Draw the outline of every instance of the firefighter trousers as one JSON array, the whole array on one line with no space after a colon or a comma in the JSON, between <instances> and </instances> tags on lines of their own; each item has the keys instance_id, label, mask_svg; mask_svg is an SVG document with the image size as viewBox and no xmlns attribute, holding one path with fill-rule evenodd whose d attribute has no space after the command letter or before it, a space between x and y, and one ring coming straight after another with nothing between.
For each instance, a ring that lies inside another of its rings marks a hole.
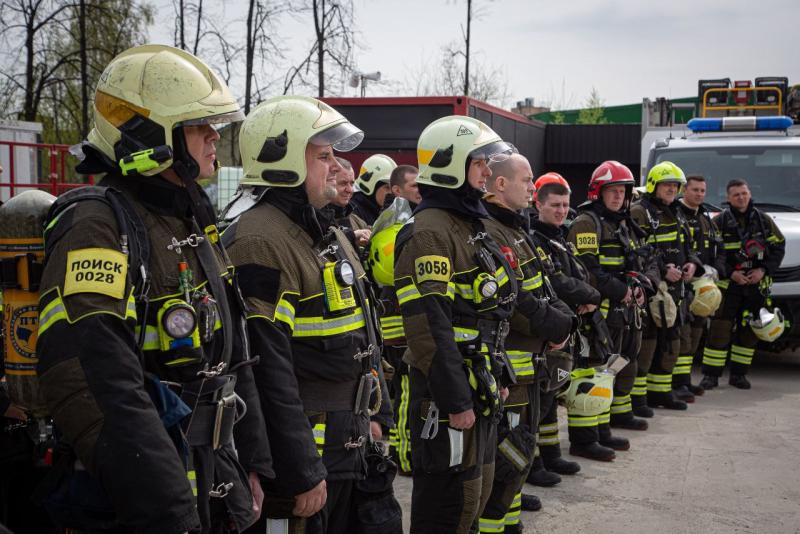
<instances>
[{"instance_id":1,"label":"firefighter trousers","mask_svg":"<svg viewBox=\"0 0 800 534\"><path fill-rule=\"evenodd\" d=\"M392 402L394 414L395 426L389 430L389 440L391 455L396 462L400 471L404 474L410 474L412 470L409 418L410 387L409 376L409 365L402 361L402 357L394 357L389 360L395 370L392 379L392 385L393 397ZM386 347L387 354L390 350L399 352L401 356L406 347Z\"/></svg>"},{"instance_id":2,"label":"firefighter trousers","mask_svg":"<svg viewBox=\"0 0 800 534\"><path fill-rule=\"evenodd\" d=\"M614 346L619 348L620 354L630 360L628 364L617 373L614 383L614 393L610 411L598 416L598 425L604 425L603 431L607 428L611 417L616 422L623 422L633 418L632 407L632 397L639 364L637 360L642 343L642 332L633 325L615 325L609 324L609 329ZM649 367L649 362L645 364Z\"/></svg>"},{"instance_id":3,"label":"firefighter trousers","mask_svg":"<svg viewBox=\"0 0 800 534\"><path fill-rule=\"evenodd\" d=\"M702 374L717 377L721 376L728 357L730 354L730 374L735 375L745 375L749 371L758 339L743 319L743 314L747 311L754 314L765 304L766 299L756 286L739 286L732 283L723 293L723 301L712 319L703 353Z\"/></svg>"},{"instance_id":4,"label":"firefighter trousers","mask_svg":"<svg viewBox=\"0 0 800 534\"><path fill-rule=\"evenodd\" d=\"M680 347L678 359L673 369L672 378L672 388L675 389L685 386L691 385L691 374L693 362L698 350L702 336L707 326L709 320L705 317L694 317L682 325L679 330L680 342Z\"/></svg>"}]
</instances>

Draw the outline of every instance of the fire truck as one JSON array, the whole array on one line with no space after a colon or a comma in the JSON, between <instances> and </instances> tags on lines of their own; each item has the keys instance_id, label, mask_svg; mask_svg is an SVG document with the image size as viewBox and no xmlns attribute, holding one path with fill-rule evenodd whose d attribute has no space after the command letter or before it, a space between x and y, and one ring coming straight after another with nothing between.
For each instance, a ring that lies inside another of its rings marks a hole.
<instances>
[{"instance_id":1,"label":"fire truck","mask_svg":"<svg viewBox=\"0 0 800 534\"><path fill-rule=\"evenodd\" d=\"M673 103L666 99L643 100L642 186L650 168L661 161L673 161L687 174L700 174L707 180L706 202L711 210L719 212L725 203L727 181L742 177L749 183L755 204L773 218L786 238L786 255L774 279L772 297L785 313L790 327L771 349L795 348L800 346L800 124L795 110L800 103L796 99L797 89L792 90L784 76L732 82L728 79L699 80L697 104Z\"/></svg>"}]
</instances>

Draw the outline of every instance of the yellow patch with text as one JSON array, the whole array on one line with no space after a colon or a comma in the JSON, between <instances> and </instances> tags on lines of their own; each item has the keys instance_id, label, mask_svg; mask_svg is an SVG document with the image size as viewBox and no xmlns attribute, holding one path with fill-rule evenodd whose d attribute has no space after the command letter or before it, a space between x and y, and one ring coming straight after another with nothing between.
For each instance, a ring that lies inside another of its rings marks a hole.
<instances>
[{"instance_id":1,"label":"yellow patch with text","mask_svg":"<svg viewBox=\"0 0 800 534\"><path fill-rule=\"evenodd\" d=\"M70 251L67 256L66 269L64 285L64 296L82 293L98 293L119 299L123 298L127 277L127 255L115 250L102 248L88 248Z\"/></svg>"},{"instance_id":2,"label":"yellow patch with text","mask_svg":"<svg viewBox=\"0 0 800 534\"><path fill-rule=\"evenodd\" d=\"M544 251L542 247L537 247L537 251L539 258L543 261L547 261L549 258L545 251Z\"/></svg>"},{"instance_id":3,"label":"yellow patch with text","mask_svg":"<svg viewBox=\"0 0 800 534\"><path fill-rule=\"evenodd\" d=\"M427 281L431 281L448 282L450 279L451 271L449 258L436 255L427 255L419 257L415 261L415 275L417 283L421 283Z\"/></svg>"},{"instance_id":4,"label":"yellow patch with text","mask_svg":"<svg viewBox=\"0 0 800 534\"><path fill-rule=\"evenodd\" d=\"M589 232L591 233L578 233L576 236L576 245L578 249L597 249L597 238L596 234Z\"/></svg>"}]
</instances>

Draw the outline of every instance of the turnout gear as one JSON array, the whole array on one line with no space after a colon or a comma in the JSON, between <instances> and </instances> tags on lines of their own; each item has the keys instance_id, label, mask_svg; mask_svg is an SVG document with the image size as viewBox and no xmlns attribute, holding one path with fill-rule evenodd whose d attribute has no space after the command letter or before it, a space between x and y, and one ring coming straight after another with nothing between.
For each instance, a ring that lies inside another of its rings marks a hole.
<instances>
[{"instance_id":1,"label":"turnout gear","mask_svg":"<svg viewBox=\"0 0 800 534\"><path fill-rule=\"evenodd\" d=\"M355 185L357 189L364 194L369 196L373 195L376 190L380 185L389 183L391 173L397 166L394 160L390 157L383 154L373 154L362 163L359 173L355 181Z\"/></svg>"},{"instance_id":2,"label":"turnout gear","mask_svg":"<svg viewBox=\"0 0 800 534\"><path fill-rule=\"evenodd\" d=\"M321 512L305 521L307 528L338 532L348 528L366 529L373 526L368 511L373 497L360 490L358 482L372 471L367 471L370 417L386 399L386 389L379 360L380 350L376 322L359 257L346 235L329 219L330 211L311 206L303 184L307 171L304 158L307 143L352 149L363 134L333 109L315 99L300 97L277 97L260 104L246 119L240 134L246 180L258 178L274 186L258 197L258 202L238 217L222 235L235 268L246 306L249 340L253 351L261 356L261 363L254 369L262 408L271 415L266 420L268 432L282 437L273 449L276 479L261 481L267 495L288 500L317 486L326 479L329 499ZM377 480L381 505L393 510L393 496L385 491L386 480ZM304 521L284 513L262 521L281 520L298 528Z\"/></svg>"},{"instance_id":3,"label":"turnout gear","mask_svg":"<svg viewBox=\"0 0 800 534\"><path fill-rule=\"evenodd\" d=\"M36 343L38 335L38 293L43 265L44 247L42 236L43 222L55 197L43 191L33 190L22 192L0 206L0 288L2 292L2 338L5 343L3 351L5 383L10 401L38 419L47 416L46 406L40 391L36 372L37 358Z\"/></svg>"},{"instance_id":4,"label":"turnout gear","mask_svg":"<svg viewBox=\"0 0 800 534\"><path fill-rule=\"evenodd\" d=\"M646 234L647 242L652 248L662 280L657 283L658 292L649 299L650 315L644 322L642 345L638 358L637 387L634 391L634 396L652 406L662 406L684 410L686 404L675 400L672 393L672 375L680 350L679 330L687 319L688 297L688 285L681 279L675 282L668 282L665 277L669 265L682 270L685 263L694 263L697 275L703 275L703 266L691 247L689 228L677 201L667 204L656 195L656 189L660 183L683 183L683 173L678 167L666 161L648 175L648 190L631 208L631 217Z\"/></svg>"},{"instance_id":5,"label":"turnout gear","mask_svg":"<svg viewBox=\"0 0 800 534\"><path fill-rule=\"evenodd\" d=\"M342 152L350 151L361 143L364 133L330 106L314 98L295 96L278 96L267 100L254 109L243 124L239 136L239 141L244 175L240 183L244 185L280 187L289 188L301 185L306 177L305 149L309 143L319 146L332 145L335 150Z\"/></svg>"},{"instance_id":6,"label":"turnout gear","mask_svg":"<svg viewBox=\"0 0 800 534\"><path fill-rule=\"evenodd\" d=\"M748 319L763 307L772 307L769 295L772 279L785 254L785 240L772 218L753 206L751 201L743 212L728 207L716 218L722 242L714 264L720 276L718 285L723 292L722 303L712 319L703 353L703 374L712 377L720 377L730 352L730 375L747 375L759 339L756 334L748 325ZM765 274L759 284L738 284L730 278L736 270L744 274L762 268Z\"/></svg>"},{"instance_id":7,"label":"turnout gear","mask_svg":"<svg viewBox=\"0 0 800 534\"><path fill-rule=\"evenodd\" d=\"M671 162L667 161L662 161L651 168L648 174L646 182L646 192L649 194L654 194L658 185L662 183L676 183L681 187L686 184L686 179L683 171L678 166Z\"/></svg>"},{"instance_id":8,"label":"turnout gear","mask_svg":"<svg viewBox=\"0 0 800 534\"><path fill-rule=\"evenodd\" d=\"M95 124L82 148L89 159L79 168L79 172L94 173L116 169L126 176L137 175L154 176L178 163L192 179L197 176L197 164L189 154L179 128L186 126L235 122L245 119L236 99L222 80L203 62L188 52L163 45L145 45L129 49L115 57L106 67L99 79L93 106Z\"/></svg>"}]
</instances>

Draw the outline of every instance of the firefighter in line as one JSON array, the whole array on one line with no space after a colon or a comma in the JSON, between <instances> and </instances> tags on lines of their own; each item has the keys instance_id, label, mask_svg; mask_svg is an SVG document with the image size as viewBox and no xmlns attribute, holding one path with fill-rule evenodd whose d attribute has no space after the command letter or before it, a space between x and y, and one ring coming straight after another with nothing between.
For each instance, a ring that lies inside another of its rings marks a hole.
<instances>
[{"instance_id":1,"label":"firefighter in line","mask_svg":"<svg viewBox=\"0 0 800 534\"><path fill-rule=\"evenodd\" d=\"M640 352L638 358L638 369L634 393L640 392L642 387L646 388L647 405L652 408L659 407L676 410L687 410L687 403L677 399L672 392L672 373L679 354L680 345L679 330L686 321L689 298L689 281L703 273L703 266L691 248L688 225L676 200L679 191L686 182L683 171L672 162L664 161L650 168L646 182L646 191L631 207L631 217L647 234L647 242L653 249L662 277L657 293L650 300L650 313L645 321ZM641 400L641 394L633 398Z\"/></svg>"},{"instance_id":2,"label":"firefighter in line","mask_svg":"<svg viewBox=\"0 0 800 534\"><path fill-rule=\"evenodd\" d=\"M588 271L575 253L576 249L567 239L568 230L564 224L569 213L571 191L567 182L562 176L555 173L547 173L536 180L536 204L538 215L532 226L533 238L541 250L540 255L550 257L545 263L549 279L557 295L572 308L575 313L582 318L582 331L588 345L584 349L591 352L590 357L582 357L575 346L571 347L577 369L586 369L592 364L603 364L602 357L597 353L596 344L606 342L605 331L595 331L605 325L594 325L593 321L605 322L597 309L601 301L600 292L591 285ZM570 444L570 454L600 461L612 461L615 457L614 450L600 444L596 416L579 413L568 404L568 428ZM573 474L580 469L579 464L562 460L558 432L557 410L553 410L543 420L540 426L539 447L546 470L557 474Z\"/></svg>"},{"instance_id":3,"label":"firefighter in line","mask_svg":"<svg viewBox=\"0 0 800 534\"><path fill-rule=\"evenodd\" d=\"M355 182L356 190L350 202L354 212L371 227L374 223L383 207L387 196L390 192L390 175L397 165L392 158L383 154L374 154L363 162Z\"/></svg>"},{"instance_id":4,"label":"firefighter in line","mask_svg":"<svg viewBox=\"0 0 800 534\"><path fill-rule=\"evenodd\" d=\"M417 184L418 169L410 165L398 165L392 172L390 176L390 189L391 195L395 198L403 198L407 200L413 209L421 202L421 198Z\"/></svg>"},{"instance_id":5,"label":"firefighter in line","mask_svg":"<svg viewBox=\"0 0 800 534\"><path fill-rule=\"evenodd\" d=\"M353 167L347 159L340 157L335 157L340 167L331 166L332 173L335 177L336 187L336 195L329 205L332 210L336 224L353 232L355 243L360 247L365 247L371 236L370 226L354 212L350 201L354 193L354 185L355 181Z\"/></svg>"},{"instance_id":6,"label":"firefighter in line","mask_svg":"<svg viewBox=\"0 0 800 534\"><path fill-rule=\"evenodd\" d=\"M329 105L309 97L277 96L258 105L244 121L239 137L244 171L242 185L269 189L225 231L223 238L228 248L247 307L247 321L251 348L262 360L254 370L269 434L278 436L273 449L276 479L263 481L268 503L277 502L278 506L265 509L267 528L277 528L275 520L282 520L281 528L294 532L344 533L366 528L367 523L359 483L365 476L365 455L373 435L380 437L380 424L369 420L377 411L375 389L385 390L380 371L380 348L375 320L359 256L324 208L337 195L330 169L339 166L332 150L350 151L360 143L364 134ZM389 526L399 524L399 516L385 515L385 525L370 525L388 532L397 531Z\"/></svg>"},{"instance_id":7,"label":"firefighter in line","mask_svg":"<svg viewBox=\"0 0 800 534\"><path fill-rule=\"evenodd\" d=\"M630 396L637 370L637 358L641 342L641 331L645 310L647 286L659 281L658 268L643 242L644 234L631 219L629 209L635 180L629 168L617 161L606 161L599 165L591 175L587 196L589 201L579 206L579 214L571 226L568 238L577 251L578 256L589 272L594 287L600 292L603 299L600 306L612 338L612 352L620 354L630 361L616 376L614 384L614 398L609 412L598 416L599 443L618 451L628 450L630 445L627 439L611 436L609 422L616 427L634 430L646 430L648 426L645 420L634 416Z\"/></svg>"},{"instance_id":8,"label":"firefighter in line","mask_svg":"<svg viewBox=\"0 0 800 534\"><path fill-rule=\"evenodd\" d=\"M536 391L547 378L542 365L537 381L535 358L543 357L546 349L562 349L576 319L568 307L548 291L540 261L527 236L528 219L522 210L528 206L533 190L533 173L527 159L518 153L506 158L498 158L490 163L491 175L487 181L483 204L490 217L485 223L485 227L508 260L520 287L520 300L537 299L547 304L544 310L536 309L537 314L547 313L547 327L541 326L532 332L523 332L512 329L505 343L506 353L515 377L515 383L509 386L509 395L504 404L504 413L499 425L498 448L494 481L489 499L479 521L479 532L522 532L520 510L541 506L537 496L529 496L524 508L521 490L535 459L535 436L539 421L539 413L548 411L547 407L541 408L541 402L553 402L556 393ZM524 469L510 461L507 450L512 446L525 455L528 464ZM518 310L519 320L535 319ZM526 437L533 446L526 451ZM545 328L552 329L554 333L546 333Z\"/></svg>"},{"instance_id":9,"label":"firefighter in line","mask_svg":"<svg viewBox=\"0 0 800 534\"><path fill-rule=\"evenodd\" d=\"M707 390L717 387L730 352L730 369L729 384L740 389L750 389L751 385L746 375L750 367L758 340L773 341L783 332L783 318L777 308L773 308L769 294L773 276L777 271L785 253L785 239L771 217L755 207L748 184L744 179L733 179L726 186L728 206L715 220L720 231L722 243L714 265L719 273L719 286L723 292L723 302L712 319L703 353L703 377L700 386Z\"/></svg>"},{"instance_id":10,"label":"firefighter in line","mask_svg":"<svg viewBox=\"0 0 800 534\"><path fill-rule=\"evenodd\" d=\"M672 374L672 388L677 398L689 403L694 402L696 396L702 396L705 390L698 385L693 385L691 381L692 364L709 321L708 315L716 310L701 305L707 298L704 294L708 291L716 293L712 286L699 295L696 290L690 308L692 315L680 328L680 352ZM719 234L715 224L704 204L706 189L705 177L698 175L688 175L686 179L682 198L680 198L678 206L687 222L689 228L691 248L693 252L704 266L712 266L716 257L719 238Z\"/></svg>"},{"instance_id":11,"label":"firefighter in line","mask_svg":"<svg viewBox=\"0 0 800 534\"><path fill-rule=\"evenodd\" d=\"M81 188L56 200L57 215L45 229L46 257L41 283L38 343L40 385L61 437L80 462L56 460L88 506L79 511L85 524L68 526L91 531L180 533L184 532L240 532L255 520L262 504L259 477L273 477L266 433L241 326L243 321L229 264L214 223L214 209L195 180L210 177L216 172L216 123L240 121L243 117L236 100L224 83L206 64L187 52L162 45L148 45L131 48L114 58L102 73L94 98L95 125L82 147L85 157L77 169L82 174L104 174L100 188ZM114 515L114 522L90 506ZM105 494L102 499L84 491Z\"/></svg>"},{"instance_id":12,"label":"firefighter in line","mask_svg":"<svg viewBox=\"0 0 800 534\"><path fill-rule=\"evenodd\" d=\"M491 160L508 156L514 150L485 124L470 117L452 116L439 119L426 127L418 140L419 176L417 180L422 198L413 219L401 229L396 242L395 285L409 349L404 358L411 365L409 415L414 469L411 514L411 531L416 533L469 532L475 525L488 498L493 478L496 447L496 421L501 414L503 386L508 379L508 365L502 364L504 341L514 309L528 316L539 315L536 327L527 320L518 321L515 328L531 330L547 322L550 307L531 296L517 299L518 289L512 267L483 225L488 215L481 202ZM550 330L560 343L567 334L554 329Z\"/></svg>"}]
</instances>

